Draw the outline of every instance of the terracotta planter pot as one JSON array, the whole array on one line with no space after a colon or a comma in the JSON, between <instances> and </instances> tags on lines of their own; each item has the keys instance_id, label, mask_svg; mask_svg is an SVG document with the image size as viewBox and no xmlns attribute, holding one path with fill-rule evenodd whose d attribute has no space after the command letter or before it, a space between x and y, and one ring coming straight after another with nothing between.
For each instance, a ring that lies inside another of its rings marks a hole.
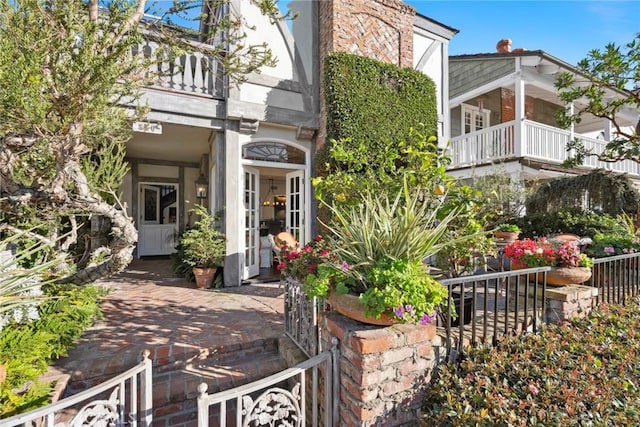
<instances>
[{"instance_id":1,"label":"terracotta planter pot","mask_svg":"<svg viewBox=\"0 0 640 427\"><path fill-rule=\"evenodd\" d=\"M384 313L378 318L371 317L365 315L365 310L363 305L360 301L358 296L349 294L343 294L331 293L327 299L332 309L346 317L367 324L386 326L402 323L401 321L393 316Z\"/></svg>"},{"instance_id":2,"label":"terracotta planter pot","mask_svg":"<svg viewBox=\"0 0 640 427\"><path fill-rule=\"evenodd\" d=\"M592 275L592 272L591 268L585 267L551 267L551 270L547 272L547 285L558 286L564 286L572 284L580 284L590 279ZM511 270L518 270L527 268L516 263L512 263ZM541 283L543 279L543 274L538 274L538 282ZM529 274L529 280L535 280L535 274Z\"/></svg>"},{"instance_id":3,"label":"terracotta planter pot","mask_svg":"<svg viewBox=\"0 0 640 427\"><path fill-rule=\"evenodd\" d=\"M584 267L553 267L547 274L547 284L552 285L561 286L573 284L579 284L585 282L591 278L592 272L590 268Z\"/></svg>"},{"instance_id":4,"label":"terracotta planter pot","mask_svg":"<svg viewBox=\"0 0 640 427\"><path fill-rule=\"evenodd\" d=\"M202 268L194 267L193 270L196 282L196 287L200 289L210 287L213 281L217 268Z\"/></svg>"},{"instance_id":5,"label":"terracotta planter pot","mask_svg":"<svg viewBox=\"0 0 640 427\"><path fill-rule=\"evenodd\" d=\"M503 243L510 243L516 241L519 235L519 232L513 232L498 231L494 232L494 237L499 240Z\"/></svg>"}]
</instances>

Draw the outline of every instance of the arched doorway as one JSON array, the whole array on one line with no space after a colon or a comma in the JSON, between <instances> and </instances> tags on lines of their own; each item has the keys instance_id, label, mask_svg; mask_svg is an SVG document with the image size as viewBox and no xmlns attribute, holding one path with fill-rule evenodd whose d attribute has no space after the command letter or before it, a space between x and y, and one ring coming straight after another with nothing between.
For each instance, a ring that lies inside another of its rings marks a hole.
<instances>
[{"instance_id":1,"label":"arched doorway","mask_svg":"<svg viewBox=\"0 0 640 427\"><path fill-rule=\"evenodd\" d=\"M309 178L310 172L310 148L298 143L278 140L251 141L243 145L242 152L243 181L244 229L244 279L257 276L260 272L260 235L275 234L279 231L286 231L292 234L298 242L305 243L308 239L310 228L309 214L310 192Z\"/></svg>"}]
</instances>

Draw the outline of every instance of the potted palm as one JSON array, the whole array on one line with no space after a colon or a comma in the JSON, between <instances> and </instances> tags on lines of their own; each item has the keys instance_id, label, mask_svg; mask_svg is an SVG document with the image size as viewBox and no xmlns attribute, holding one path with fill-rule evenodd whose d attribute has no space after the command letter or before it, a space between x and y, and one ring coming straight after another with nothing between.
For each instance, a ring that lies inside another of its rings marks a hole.
<instances>
[{"instance_id":1,"label":"potted palm","mask_svg":"<svg viewBox=\"0 0 640 427\"><path fill-rule=\"evenodd\" d=\"M183 262L192 267L196 282L197 288L205 288L210 286L212 282L218 267L222 266L226 251L226 242L224 234L218 231L215 226L215 218L202 206L197 206L192 211L201 218L195 223L193 227L185 231L180 238L180 244L184 254Z\"/></svg>"}]
</instances>

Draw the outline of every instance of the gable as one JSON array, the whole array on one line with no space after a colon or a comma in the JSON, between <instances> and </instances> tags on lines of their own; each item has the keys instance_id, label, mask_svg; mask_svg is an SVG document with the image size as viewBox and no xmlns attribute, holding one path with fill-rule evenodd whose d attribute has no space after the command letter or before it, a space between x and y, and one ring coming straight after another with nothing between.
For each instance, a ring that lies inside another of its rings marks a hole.
<instances>
[{"instance_id":1,"label":"gable","mask_svg":"<svg viewBox=\"0 0 640 427\"><path fill-rule=\"evenodd\" d=\"M515 58L499 58L501 59L469 60L459 61L451 60L449 64L449 77L450 98L454 98L483 85L507 75L515 71Z\"/></svg>"}]
</instances>

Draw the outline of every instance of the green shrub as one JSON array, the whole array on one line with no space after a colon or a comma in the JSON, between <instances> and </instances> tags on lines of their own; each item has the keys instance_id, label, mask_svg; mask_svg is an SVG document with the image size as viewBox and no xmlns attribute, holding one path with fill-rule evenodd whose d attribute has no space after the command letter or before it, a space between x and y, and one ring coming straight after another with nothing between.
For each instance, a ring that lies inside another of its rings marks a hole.
<instances>
[{"instance_id":1,"label":"green shrub","mask_svg":"<svg viewBox=\"0 0 640 427\"><path fill-rule=\"evenodd\" d=\"M593 258L600 258L626 254L635 253L640 251L640 243L637 238L632 237L597 235L593 240L593 242L586 247L584 251L587 255Z\"/></svg>"},{"instance_id":2,"label":"green shrub","mask_svg":"<svg viewBox=\"0 0 640 427\"><path fill-rule=\"evenodd\" d=\"M530 237L529 238L541 237L562 232L565 233L572 233L582 237L589 237L593 239L597 234L612 235L628 235L629 231L625 221L618 217L592 211L583 212L575 210L563 210L558 212L548 213L539 213L527 215L512 222L516 222L522 231L520 238Z\"/></svg>"},{"instance_id":3,"label":"green shrub","mask_svg":"<svg viewBox=\"0 0 640 427\"><path fill-rule=\"evenodd\" d=\"M47 370L49 362L61 356L66 355L67 351L87 328L101 315L99 301L104 292L101 288L48 285L43 289L48 297L39 306L39 319L32 322L13 324L0 331L0 365L6 366L7 376L4 382L0 383L0 416L5 417L48 404L49 384L37 384L37 378Z\"/></svg>"},{"instance_id":4,"label":"green shrub","mask_svg":"<svg viewBox=\"0 0 640 427\"><path fill-rule=\"evenodd\" d=\"M437 135L437 110L436 87L432 79L421 72L410 68L403 68L371 59L341 52L336 52L327 56L325 64L324 83L327 108L327 142L331 139L339 140L349 138L350 149L365 147L359 155L364 164L377 165L384 164L389 161L388 152L409 137L408 130L423 123L426 135ZM324 150L319 153L319 170L323 171L325 162L330 160L328 151L331 147L326 143Z\"/></svg>"},{"instance_id":5,"label":"green shrub","mask_svg":"<svg viewBox=\"0 0 640 427\"><path fill-rule=\"evenodd\" d=\"M570 426L640 425L640 333L640 301L627 306L602 306L585 319L575 320L565 326L550 325L537 334L503 340L498 347L473 349L460 364L449 364L441 366L435 380L427 392L424 405L424 425L453 426L527 426L531 425Z\"/></svg>"}]
</instances>

